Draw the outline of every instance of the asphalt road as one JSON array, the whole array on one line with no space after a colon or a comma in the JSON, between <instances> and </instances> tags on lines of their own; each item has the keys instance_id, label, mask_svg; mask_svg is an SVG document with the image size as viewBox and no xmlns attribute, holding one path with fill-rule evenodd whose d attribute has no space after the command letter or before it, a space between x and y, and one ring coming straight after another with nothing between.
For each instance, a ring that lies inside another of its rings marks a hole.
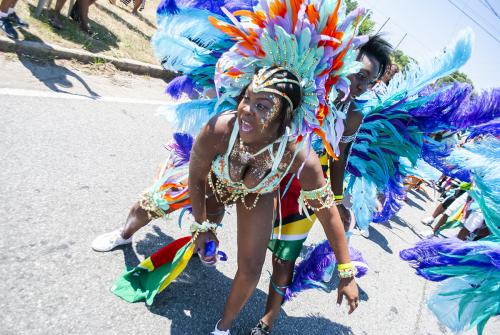
<instances>
[{"instance_id":1,"label":"asphalt road","mask_svg":"<svg viewBox=\"0 0 500 335\"><path fill-rule=\"evenodd\" d=\"M135 235L133 245L107 253L96 253L89 248L92 238L122 225L130 207L144 188L148 186L157 167L166 154L163 145L172 133L170 125L155 113L159 104L152 99L162 100L163 82L118 74L107 77L87 74L58 64L40 65L8 60L4 57L0 62L0 83L0 214L3 219L0 230L0 254L2 258L0 296L0 334L209 334L220 315L236 269L235 216L227 215L220 233L221 247L230 258L213 270L203 267L197 259L193 259L184 274L148 307L143 303L128 304L110 293L109 287L126 266L133 266L171 240L187 233L187 226L179 230L175 215L169 221L157 220ZM331 292L307 291L283 306L274 334L371 334L404 335L448 334L425 307L425 301L435 286L414 275L413 270L398 258L399 251L414 244L425 228L417 221L435 206L425 194L413 193L398 217L388 223L374 226L370 231L370 239L354 236L351 243L361 250L370 267L370 274L358 281L363 302L354 314L348 317L346 305L336 308L335 281L328 286ZM256 291L232 328L232 334L243 334L257 322L264 308L270 267L270 254ZM320 225L316 224L307 244L324 240ZM484 334L500 334L499 322L491 322ZM53 93L63 86L67 93Z\"/></svg>"}]
</instances>

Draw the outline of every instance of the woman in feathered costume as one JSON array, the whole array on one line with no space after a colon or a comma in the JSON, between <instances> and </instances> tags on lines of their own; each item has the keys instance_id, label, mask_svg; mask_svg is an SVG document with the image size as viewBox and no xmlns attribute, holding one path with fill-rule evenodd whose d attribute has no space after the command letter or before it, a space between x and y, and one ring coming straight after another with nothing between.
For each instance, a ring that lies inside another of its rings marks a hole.
<instances>
[{"instance_id":1,"label":"woman in feathered costume","mask_svg":"<svg viewBox=\"0 0 500 335\"><path fill-rule=\"evenodd\" d=\"M191 226L193 237L185 246L182 255L175 253L166 275L160 277L154 292L144 289L141 295L136 285L149 284L153 270L159 266L154 255L134 270L125 274L113 287L113 292L130 301L146 298L149 304L156 293L175 277L193 251L199 249L204 262L214 262L214 256L205 254L206 241L216 241L215 230L222 217L224 205L236 204L238 227L238 252L239 266L223 316L213 334L228 334L230 325L254 289L259 278L268 239L271 232L275 203L279 198L279 183L286 173L298 174L301 188L300 200L303 206L313 210L323 225L327 236L339 262L339 303L346 295L351 313L358 305L357 287L354 281L355 269L350 262L346 241L329 182L325 180L318 158L311 148L312 134L318 135L331 155L340 138L335 126L338 116L334 104L337 90L330 89L337 83L341 89L348 72L343 72L343 62L351 62L350 46L356 42L351 24L357 15L346 17L342 10L340 1L261 1L252 11L239 11L234 14L244 18L239 21L228 12L232 25L216 18L210 19L212 24L235 39L237 43L218 60L215 80L218 96L217 101L208 101L213 111L204 117L216 114L202 129L193 145L189 160L189 200L195 222ZM163 214L154 198L155 193L147 193L141 204L144 213ZM187 188L169 185L170 191L164 194L170 196ZM234 106L236 111L223 112L228 106ZM142 283L140 277L148 277Z\"/></svg>"}]
</instances>

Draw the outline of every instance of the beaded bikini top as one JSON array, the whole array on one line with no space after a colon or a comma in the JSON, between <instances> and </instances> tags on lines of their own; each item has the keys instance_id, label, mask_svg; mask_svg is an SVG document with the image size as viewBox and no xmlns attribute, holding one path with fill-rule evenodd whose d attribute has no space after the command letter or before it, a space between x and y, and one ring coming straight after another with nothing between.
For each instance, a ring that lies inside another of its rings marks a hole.
<instances>
[{"instance_id":1,"label":"beaded bikini top","mask_svg":"<svg viewBox=\"0 0 500 335\"><path fill-rule=\"evenodd\" d=\"M260 150L256 155L261 153L267 150L272 157L273 163L271 170L255 187L248 188L242 181L233 181L230 176L229 171L229 157L238 136L239 128L238 122L236 119L232 132L226 153L223 155L218 155L212 163L211 171L216 178L209 177L209 184L213 192L219 200L226 204L233 203L239 199L244 204L247 209L251 209L255 207L260 195L273 192L278 188L282 179L288 172L299 150L295 150L292 160L284 171L280 171L279 166L283 158L288 142L288 136L284 136ZM257 195L252 205L248 207L245 201L245 196L251 194ZM273 146L279 142L279 147L275 154L273 152Z\"/></svg>"}]
</instances>

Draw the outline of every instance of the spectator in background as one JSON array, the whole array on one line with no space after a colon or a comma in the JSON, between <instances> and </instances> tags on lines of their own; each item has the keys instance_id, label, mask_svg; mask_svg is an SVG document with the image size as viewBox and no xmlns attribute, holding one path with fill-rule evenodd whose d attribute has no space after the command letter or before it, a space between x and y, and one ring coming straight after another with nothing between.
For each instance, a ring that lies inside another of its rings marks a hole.
<instances>
[{"instance_id":1,"label":"spectator in background","mask_svg":"<svg viewBox=\"0 0 500 335\"><path fill-rule=\"evenodd\" d=\"M386 85L387 85L394 76L396 74L399 72L399 67L395 64L393 63L388 67L382 76L380 80L382 82Z\"/></svg>"},{"instance_id":2,"label":"spectator in background","mask_svg":"<svg viewBox=\"0 0 500 335\"><path fill-rule=\"evenodd\" d=\"M53 27L59 30L63 29L63 25L60 19L62 7L63 7L66 1L67 0L57 0L54 10L53 14L49 16L49 22L52 26Z\"/></svg>"},{"instance_id":3,"label":"spectator in background","mask_svg":"<svg viewBox=\"0 0 500 335\"><path fill-rule=\"evenodd\" d=\"M70 12L70 18L76 22L80 24L81 30L89 35L92 35L92 31L90 27L88 16L88 12L89 8L96 0L76 0L76 1ZM53 15L49 19L50 24L57 29L63 29L62 23L60 19L61 11L66 1L67 0L57 0Z\"/></svg>"},{"instance_id":4,"label":"spectator in background","mask_svg":"<svg viewBox=\"0 0 500 335\"><path fill-rule=\"evenodd\" d=\"M142 11L144 8L146 0L134 0L134 7L132 11L133 16L134 15L138 15L138 11ZM132 1L133 0L120 0L124 5L128 6ZM116 5L116 0L108 0L110 3Z\"/></svg>"},{"instance_id":5,"label":"spectator in background","mask_svg":"<svg viewBox=\"0 0 500 335\"><path fill-rule=\"evenodd\" d=\"M12 39L18 39L18 33L15 29L15 27L22 27L27 28L29 25L16 14L15 9L16 4L18 0L2 0L0 4L0 27L2 31L6 34L6 36Z\"/></svg>"}]
</instances>

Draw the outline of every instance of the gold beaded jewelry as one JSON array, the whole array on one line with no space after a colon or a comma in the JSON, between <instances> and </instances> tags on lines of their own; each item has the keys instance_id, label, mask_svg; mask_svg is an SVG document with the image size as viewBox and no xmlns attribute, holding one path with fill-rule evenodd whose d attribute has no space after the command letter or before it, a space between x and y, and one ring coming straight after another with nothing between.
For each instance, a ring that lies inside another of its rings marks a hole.
<instances>
[{"instance_id":1,"label":"gold beaded jewelry","mask_svg":"<svg viewBox=\"0 0 500 335\"><path fill-rule=\"evenodd\" d=\"M255 208L260 197L260 193L252 193L239 190L232 188L227 184L223 182L215 176L215 173L211 170L208 180L208 184L217 200L227 206L228 205L233 204L239 200L242 201L241 202L247 210L251 210ZM251 206L247 206L245 201L245 197L250 194L256 194L256 196ZM215 179L215 184L212 179Z\"/></svg>"},{"instance_id":2,"label":"gold beaded jewelry","mask_svg":"<svg viewBox=\"0 0 500 335\"><path fill-rule=\"evenodd\" d=\"M139 203L138 201L139 206L147 212L148 218L150 220L156 219L168 215L162 209L157 206L156 205L152 197L151 196L149 189L145 191L140 195Z\"/></svg>"},{"instance_id":3,"label":"gold beaded jewelry","mask_svg":"<svg viewBox=\"0 0 500 335\"><path fill-rule=\"evenodd\" d=\"M315 211L318 211L322 209L332 207L335 203L335 197L333 192L331 188L329 179L327 179L325 185L318 189L314 190L307 191L301 190L299 198L299 202L303 203L306 207ZM320 204L320 206L315 206L310 204L310 201L318 201Z\"/></svg>"}]
</instances>

